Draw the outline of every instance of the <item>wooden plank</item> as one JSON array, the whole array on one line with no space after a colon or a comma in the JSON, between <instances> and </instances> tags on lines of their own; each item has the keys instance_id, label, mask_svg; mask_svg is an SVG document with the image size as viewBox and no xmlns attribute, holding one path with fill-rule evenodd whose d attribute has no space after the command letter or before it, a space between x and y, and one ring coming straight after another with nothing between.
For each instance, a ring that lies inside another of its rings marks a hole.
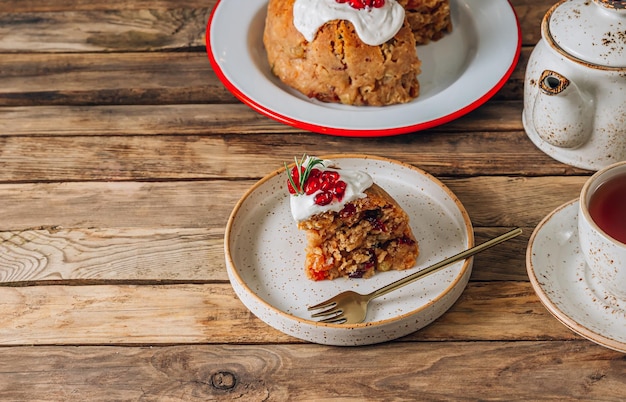
<instances>
[{"instance_id":1,"label":"wooden plank","mask_svg":"<svg viewBox=\"0 0 626 402\"><path fill-rule=\"evenodd\" d=\"M556 2L549 0L512 0L511 5L512 3L521 27L522 39L522 43L526 45L533 46L541 39L541 23L545 14Z\"/></svg>"},{"instance_id":2,"label":"wooden plank","mask_svg":"<svg viewBox=\"0 0 626 402\"><path fill-rule=\"evenodd\" d=\"M134 345L188 343L290 343L299 341L268 326L244 307L228 283L210 283L206 284L148 285L35 286L17 287L0 286L0 304L3 314L0 318L0 345L58 345L121 344ZM552 317L539 301L528 282L471 282L460 299L449 311L428 327L406 337L405 340L504 340L579 339L579 337Z\"/></svg>"},{"instance_id":3,"label":"wooden plank","mask_svg":"<svg viewBox=\"0 0 626 402\"><path fill-rule=\"evenodd\" d=\"M198 6L212 8L218 0L135 0L131 2L124 0L109 0L103 1L83 0L4 0L0 4L0 12L11 13L40 12L79 11L131 10L154 9L194 8Z\"/></svg>"},{"instance_id":4,"label":"wooden plank","mask_svg":"<svg viewBox=\"0 0 626 402\"><path fill-rule=\"evenodd\" d=\"M150 9L134 10L86 11L0 13L0 52L47 52L144 51L167 50L205 46L205 31L211 9L205 7L201 8Z\"/></svg>"},{"instance_id":5,"label":"wooden plank","mask_svg":"<svg viewBox=\"0 0 626 402\"><path fill-rule=\"evenodd\" d=\"M0 57L0 106L85 105L177 104L235 103L236 99L222 84L215 75L204 51L188 52L119 53L37 54L13 54L9 57ZM71 114L76 111L72 109L59 109ZM110 113L118 113L119 107L110 109Z\"/></svg>"},{"instance_id":6,"label":"wooden plank","mask_svg":"<svg viewBox=\"0 0 626 402\"><path fill-rule=\"evenodd\" d=\"M353 349L349 359L345 358L346 349L311 345L242 345L235 349L226 345L191 345L143 348L101 347L64 348L60 347L27 347L5 349L0 367L0 398L7 400L54 400L75 401L128 400L167 401L246 400L250 401L271 400L356 400L365 401L398 400L516 400L544 400L589 400L618 401L623 399L626 382L626 366L622 355L583 341L569 342L522 342L434 343L397 343ZM342 362L341 371L337 366L337 360Z\"/></svg>"},{"instance_id":7,"label":"wooden plank","mask_svg":"<svg viewBox=\"0 0 626 402\"><path fill-rule=\"evenodd\" d=\"M104 106L55 106L33 107L10 107L0 108L0 136L12 135L47 136L69 135L71 136L98 135L117 136L122 135L156 135L173 134L184 135L197 134L234 133L241 134L252 133L281 132L286 133L298 131L261 115L241 104L225 105L194 104L190 105L150 105L134 106L126 105Z\"/></svg>"},{"instance_id":8,"label":"wooden plank","mask_svg":"<svg viewBox=\"0 0 626 402\"><path fill-rule=\"evenodd\" d=\"M173 114L176 107L172 107L170 116L155 114L147 120L136 119L132 112L120 119L109 117L110 125L105 124L106 114L101 115L97 136L87 135L90 125L87 119L82 126L79 116L66 116L68 124L58 126L41 115L39 120L28 123L24 118L22 131L63 131L64 136L0 136L0 182L108 180L189 180L227 178L232 179L259 178L281 167L286 162L303 153L318 155L350 153L378 155L412 164L439 177L461 175L586 175L590 173L558 162L542 152L531 143L524 132L455 132L433 131L390 138L361 139L329 137L312 134L203 135L199 133L229 129L211 127L211 121L229 124L215 117L184 118L192 113L179 107L178 128ZM148 128L154 132L171 130L180 134L147 136L125 135L125 132ZM232 114L232 130L236 131L236 114ZM263 126L269 121L259 117L258 123ZM107 130L112 134L109 138L104 135ZM5 124L0 118L0 127ZM252 120L259 115L251 115Z\"/></svg>"},{"instance_id":9,"label":"wooden plank","mask_svg":"<svg viewBox=\"0 0 626 402\"><path fill-rule=\"evenodd\" d=\"M223 229L165 229L157 228L135 229L129 228L107 229L64 229L57 226L30 230L0 232L0 282L16 283L49 281L70 283L101 282L106 280L123 282L134 281L146 281L157 283L184 281L228 280L224 268Z\"/></svg>"},{"instance_id":10,"label":"wooden plank","mask_svg":"<svg viewBox=\"0 0 626 402\"><path fill-rule=\"evenodd\" d=\"M228 217L239 198L253 185L255 181L216 181L162 182L81 182L0 185L2 200L0 204L0 231L15 231L42 227L81 228L201 228L216 229L225 227ZM558 206L577 197L586 177L568 177L511 178L507 177L480 177L461 179L443 179L444 183L459 197L476 227L534 227L541 219Z\"/></svg>"},{"instance_id":11,"label":"wooden plank","mask_svg":"<svg viewBox=\"0 0 626 402\"><path fill-rule=\"evenodd\" d=\"M243 327L254 317L237 299L229 284L192 285L61 286L1 287L0 292L3 296L0 304L6 313L0 320L0 345L72 344L165 344L199 342L238 342L245 331ZM278 331L266 327L260 321L254 323L253 327L260 327L266 340L275 338ZM259 335L253 335L245 338L253 339ZM289 339L285 334L281 339Z\"/></svg>"},{"instance_id":12,"label":"wooden plank","mask_svg":"<svg viewBox=\"0 0 626 402\"><path fill-rule=\"evenodd\" d=\"M1 230L10 232L41 228L151 228L171 229L190 228L223 229L234 205L252 183L248 182L214 181L193 181L189 182L119 182L49 183L6 185L0 186L2 200L0 204Z\"/></svg>"},{"instance_id":13,"label":"wooden plank","mask_svg":"<svg viewBox=\"0 0 626 402\"><path fill-rule=\"evenodd\" d=\"M497 178L479 177L446 181L447 185L459 198L467 210L475 226L529 226L534 227L540 220L557 207L577 197L588 176L577 176L575 177L542 177L538 178L510 177Z\"/></svg>"},{"instance_id":14,"label":"wooden plank","mask_svg":"<svg viewBox=\"0 0 626 402\"><path fill-rule=\"evenodd\" d=\"M528 246L529 239L535 227L519 227L523 230L522 234L495 247L484 251L474 257L471 281L529 281L526 268L525 259L526 250ZM478 227L474 225L475 244L479 244L491 239L505 232L508 228L499 227L495 228L489 227Z\"/></svg>"}]
</instances>

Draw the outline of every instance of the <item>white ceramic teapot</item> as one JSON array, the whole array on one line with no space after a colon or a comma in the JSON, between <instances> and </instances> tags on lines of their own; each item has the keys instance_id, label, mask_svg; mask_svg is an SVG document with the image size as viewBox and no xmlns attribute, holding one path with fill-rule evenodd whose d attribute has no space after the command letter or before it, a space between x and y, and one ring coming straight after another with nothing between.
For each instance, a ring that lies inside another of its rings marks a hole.
<instances>
[{"instance_id":1,"label":"white ceramic teapot","mask_svg":"<svg viewBox=\"0 0 626 402\"><path fill-rule=\"evenodd\" d=\"M626 0L563 0L554 5L544 16L541 27L542 37L530 56L525 77L523 123L527 134L537 147L558 161L584 169L595 170L626 159Z\"/></svg>"}]
</instances>

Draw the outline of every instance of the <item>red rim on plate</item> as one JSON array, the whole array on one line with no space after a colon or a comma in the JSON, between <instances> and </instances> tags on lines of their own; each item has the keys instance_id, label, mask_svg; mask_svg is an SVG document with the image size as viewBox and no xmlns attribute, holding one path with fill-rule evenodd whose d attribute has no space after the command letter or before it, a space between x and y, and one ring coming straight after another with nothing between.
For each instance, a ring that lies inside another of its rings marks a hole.
<instances>
[{"instance_id":1,"label":"red rim on plate","mask_svg":"<svg viewBox=\"0 0 626 402\"><path fill-rule=\"evenodd\" d=\"M290 116L288 114L267 106L260 101L246 94L235 81L228 78L211 45L211 29L214 23L217 12L223 2L221 0L217 0L208 21L205 38L208 58L216 75L227 89L242 102L254 110L281 123L300 129L329 135L359 137L376 137L389 136L409 133L427 129L452 121L472 111L482 105L499 91L511 75L517 64L521 50L521 30L517 16L514 9L508 0L507 1L516 23L516 35L517 39L516 48L505 72L493 86L481 94L477 94L474 100L455 110L451 110L447 114L414 123L384 128L364 129L360 128L356 129L319 124Z\"/></svg>"}]
</instances>

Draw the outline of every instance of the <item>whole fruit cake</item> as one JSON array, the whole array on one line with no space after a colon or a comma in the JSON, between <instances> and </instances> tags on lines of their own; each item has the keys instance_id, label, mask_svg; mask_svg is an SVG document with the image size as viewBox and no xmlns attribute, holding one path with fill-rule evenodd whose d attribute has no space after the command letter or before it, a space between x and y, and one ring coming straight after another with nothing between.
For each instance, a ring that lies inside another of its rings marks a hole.
<instances>
[{"instance_id":1,"label":"whole fruit cake","mask_svg":"<svg viewBox=\"0 0 626 402\"><path fill-rule=\"evenodd\" d=\"M287 187L290 194L291 211L299 229L306 232L307 242L305 250L305 272L309 278L315 280L334 279L338 277L367 278L379 271L402 270L414 267L419 251L417 242L409 225L409 217L396 201L384 190L373 182L372 178L365 172L338 168L332 161L303 156L291 169L287 168Z\"/></svg>"},{"instance_id":2,"label":"whole fruit cake","mask_svg":"<svg viewBox=\"0 0 626 402\"><path fill-rule=\"evenodd\" d=\"M438 39L452 28L448 0L269 0L263 40L272 73L285 83L307 96L321 101L357 105L379 106L409 102L419 96L419 82L417 78L421 71L421 63L416 52L416 45Z\"/></svg>"}]
</instances>

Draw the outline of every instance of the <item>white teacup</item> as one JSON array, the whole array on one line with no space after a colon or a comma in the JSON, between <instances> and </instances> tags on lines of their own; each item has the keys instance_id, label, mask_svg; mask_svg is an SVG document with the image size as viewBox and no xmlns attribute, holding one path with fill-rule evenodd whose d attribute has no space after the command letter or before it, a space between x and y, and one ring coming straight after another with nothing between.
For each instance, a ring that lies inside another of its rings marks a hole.
<instances>
[{"instance_id":1,"label":"white teacup","mask_svg":"<svg viewBox=\"0 0 626 402\"><path fill-rule=\"evenodd\" d=\"M590 213L590 202L596 203L599 198L606 198L607 191L611 186L615 189L621 188L622 197L626 194L626 161L610 165L594 174L584 185L580 195L578 217L578 231L580 242L580 246L591 273L595 276L603 288L610 294L620 299L626 300L626 241L620 232L626 231L626 222L622 221L612 220L608 217L602 217L595 211L600 210L604 213L612 209L605 204L600 209L595 205ZM626 211L626 198L613 197L608 202L621 211ZM614 223L618 222L619 228L607 226L607 221Z\"/></svg>"}]
</instances>

